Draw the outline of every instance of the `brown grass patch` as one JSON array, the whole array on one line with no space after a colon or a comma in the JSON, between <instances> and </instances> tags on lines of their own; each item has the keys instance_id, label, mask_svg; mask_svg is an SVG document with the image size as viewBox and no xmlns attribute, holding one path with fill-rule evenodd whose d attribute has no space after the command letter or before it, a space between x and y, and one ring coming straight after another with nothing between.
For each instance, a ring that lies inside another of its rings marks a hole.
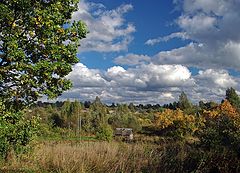
<instances>
[{"instance_id":1,"label":"brown grass patch","mask_svg":"<svg viewBox=\"0 0 240 173\"><path fill-rule=\"evenodd\" d=\"M137 144L130 144L119 142L84 142L61 141L57 142L43 142L39 144L31 155L24 155L18 158L17 162L10 164L6 164L2 167L1 171L26 172L48 172L81 173L96 172L94 173L103 172L113 173L118 172L141 172L148 169L152 165L154 160L156 156L154 148L148 146Z\"/></svg>"}]
</instances>

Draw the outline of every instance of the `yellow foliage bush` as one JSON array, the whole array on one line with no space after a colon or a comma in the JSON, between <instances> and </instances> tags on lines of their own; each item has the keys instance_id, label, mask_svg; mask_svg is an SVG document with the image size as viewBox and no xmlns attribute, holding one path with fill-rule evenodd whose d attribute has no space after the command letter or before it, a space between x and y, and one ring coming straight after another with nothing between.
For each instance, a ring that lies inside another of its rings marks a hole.
<instances>
[{"instance_id":1,"label":"yellow foliage bush","mask_svg":"<svg viewBox=\"0 0 240 173\"><path fill-rule=\"evenodd\" d=\"M228 100L224 100L224 101L223 103L219 105L218 109L221 113L222 114L228 115L230 118L236 118L238 115L237 111L231 104Z\"/></svg>"},{"instance_id":2,"label":"yellow foliage bush","mask_svg":"<svg viewBox=\"0 0 240 173\"><path fill-rule=\"evenodd\" d=\"M167 109L162 112L160 112L156 113L155 118L155 123L154 123L157 129L161 130L165 130L169 129L171 134L176 134L181 136L185 136L187 134L193 134L197 129L198 131L198 126L200 118L193 115L189 115L185 114L184 113L181 109L173 110Z\"/></svg>"},{"instance_id":3,"label":"yellow foliage bush","mask_svg":"<svg viewBox=\"0 0 240 173\"><path fill-rule=\"evenodd\" d=\"M234 118L233 119L238 117L239 115L237 111L231 104L228 100L224 100L223 103L222 103L214 109L212 110L206 111L205 109L203 112L204 117L208 119L210 118L211 119L215 119L219 117L220 115L224 115L230 118Z\"/></svg>"},{"instance_id":4,"label":"yellow foliage bush","mask_svg":"<svg viewBox=\"0 0 240 173\"><path fill-rule=\"evenodd\" d=\"M225 147L229 147L231 150L239 152L240 146L240 117L238 112L231 104L228 100L224 100L220 105L216 107L212 110L203 112L203 116L206 120L205 124L205 128L203 128L199 136L201 142L203 146L210 148Z\"/></svg>"}]
</instances>

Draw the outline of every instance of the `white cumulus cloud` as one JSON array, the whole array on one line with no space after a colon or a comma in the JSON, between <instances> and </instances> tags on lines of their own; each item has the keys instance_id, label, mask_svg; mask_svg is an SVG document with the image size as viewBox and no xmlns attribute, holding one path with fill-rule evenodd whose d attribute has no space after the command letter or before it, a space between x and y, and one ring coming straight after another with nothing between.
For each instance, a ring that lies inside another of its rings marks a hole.
<instances>
[{"instance_id":1,"label":"white cumulus cloud","mask_svg":"<svg viewBox=\"0 0 240 173\"><path fill-rule=\"evenodd\" d=\"M87 68L86 66L81 63L77 63L77 64L73 66L73 68L72 72L68 75L65 77L72 81L75 88L78 87L102 87L106 85L107 84L104 78L103 79L99 70L91 69Z\"/></svg>"},{"instance_id":2,"label":"white cumulus cloud","mask_svg":"<svg viewBox=\"0 0 240 173\"><path fill-rule=\"evenodd\" d=\"M235 81L234 77L230 76L228 72L225 70L220 70L208 69L203 71L201 70L200 69L199 73L196 78L202 82L204 81L207 83L203 84L207 86L212 86L213 88L217 88L222 87L220 88L226 89L231 87L235 87L237 86L237 82Z\"/></svg>"},{"instance_id":3,"label":"white cumulus cloud","mask_svg":"<svg viewBox=\"0 0 240 173\"><path fill-rule=\"evenodd\" d=\"M127 50L129 44L133 39L132 35L135 31L135 26L131 23L127 22L124 18L124 14L128 12L134 8L131 4L125 4L120 6L115 9L108 10L103 4L91 3L85 0L83 0L78 3L79 10L72 15L72 20L83 20L87 25L88 29L90 33L88 34L86 38L81 41L81 45L79 49L80 52L87 51L108 52L112 52L124 50Z\"/></svg>"},{"instance_id":4,"label":"white cumulus cloud","mask_svg":"<svg viewBox=\"0 0 240 173\"><path fill-rule=\"evenodd\" d=\"M206 0L184 0L182 3L183 14L176 19L177 24L181 30L179 33L186 33L188 40L192 40L192 43L180 48L159 52L155 57L155 63L160 64L182 64L189 67L212 68L220 67L220 68L240 70L240 36L239 32L240 24L240 10L238 9L240 6L240 1L236 0L216 0L212 1ZM153 45L159 41L159 39L147 40L148 45ZM166 38L171 37L171 35L165 37ZM164 40L163 36L160 40ZM171 34L174 36L175 33Z\"/></svg>"},{"instance_id":5,"label":"white cumulus cloud","mask_svg":"<svg viewBox=\"0 0 240 173\"><path fill-rule=\"evenodd\" d=\"M124 102L145 103L143 104L152 103L156 103L157 100L162 104L167 102L174 101L178 94L181 90L181 88L190 88L194 86L195 82L191 75L190 71L185 66L179 65L156 65L151 63L149 64L142 64L136 67L128 68L126 69L120 66L115 66L111 67L105 71L101 71L94 69L87 68L83 63L79 63L73 66L73 71L66 77L73 82L73 88L62 95L60 99L68 98L70 99L93 100L96 96L100 96L103 101L107 103L118 102Z\"/></svg>"}]
</instances>

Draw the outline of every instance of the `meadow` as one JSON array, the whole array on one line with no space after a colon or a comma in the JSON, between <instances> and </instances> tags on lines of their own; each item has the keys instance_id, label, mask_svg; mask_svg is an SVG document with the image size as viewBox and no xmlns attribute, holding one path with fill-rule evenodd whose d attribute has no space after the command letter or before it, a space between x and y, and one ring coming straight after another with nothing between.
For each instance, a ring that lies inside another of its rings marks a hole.
<instances>
[{"instance_id":1,"label":"meadow","mask_svg":"<svg viewBox=\"0 0 240 173\"><path fill-rule=\"evenodd\" d=\"M180 100L176 103L161 106L157 105L135 105L131 104L106 105L102 103L98 98L92 103L84 103L66 101L62 103L40 103L31 107L30 111L25 111L24 118L17 125L10 119L6 119L8 127L1 131L0 149L1 153L0 168L0 172L49 173L47 172L60 173L126 173L130 172L143 173L183 173L187 172L210 173L240 173L240 100L232 100L227 97L220 104L209 102L199 102L199 105L193 105L187 100ZM127 127L133 129L134 139L130 141L113 136L115 127ZM27 122L27 126L23 122ZM32 125L31 129L28 125Z\"/></svg>"},{"instance_id":2,"label":"meadow","mask_svg":"<svg viewBox=\"0 0 240 173\"><path fill-rule=\"evenodd\" d=\"M196 144L192 141L174 141L170 139L162 139L164 138L155 137L146 138L141 141L129 143L118 141L109 142L94 140L48 140L35 142L33 143L34 149L30 152L22 154L8 162L1 162L0 172L22 172L26 173L35 172L69 173L99 173L106 172L111 173L140 172L144 173L165 172L240 172L240 161L233 153L223 149L221 152L201 150L196 148Z\"/></svg>"}]
</instances>

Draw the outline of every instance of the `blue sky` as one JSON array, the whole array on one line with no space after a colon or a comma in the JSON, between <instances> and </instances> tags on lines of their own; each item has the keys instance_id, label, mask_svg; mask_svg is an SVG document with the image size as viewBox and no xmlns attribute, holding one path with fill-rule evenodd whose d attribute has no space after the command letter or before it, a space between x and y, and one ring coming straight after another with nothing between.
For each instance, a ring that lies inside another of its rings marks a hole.
<instances>
[{"instance_id":1,"label":"blue sky","mask_svg":"<svg viewBox=\"0 0 240 173\"><path fill-rule=\"evenodd\" d=\"M134 0L83 0L78 3L79 10L73 14L72 20L82 20L87 24L89 31L87 38L82 40L78 55L80 62L73 67L73 71L66 77L73 81L73 88L69 91L63 94L59 99L70 99L91 100L98 96L106 103L118 102L131 103L167 103L178 100L178 96L181 91L185 91L191 100L195 103L200 100L207 101L219 101L224 98L225 90L229 87L234 87L239 93L240 69L240 35L238 29L240 26L240 0L167 0L150 1L144 0L140 1Z\"/></svg>"},{"instance_id":2,"label":"blue sky","mask_svg":"<svg viewBox=\"0 0 240 173\"><path fill-rule=\"evenodd\" d=\"M136 31L132 33L134 40L128 46L128 50L124 50L117 52L101 53L103 52L84 52L79 54L79 57L82 63L86 64L88 67L93 68L105 69L106 67L110 67L114 65L112 59L120 55L128 54L128 52L140 54L146 54L150 56L155 54L162 50L170 50L177 47L183 46L186 43L183 41L174 39L167 44L161 43L157 46L146 46L145 43L149 38L153 38L161 36L165 36L175 32L179 31L179 29L175 23L174 25L174 21L180 13L180 11L175 10L174 11L175 7L172 1L164 1L164 0L152 2L145 0L141 2L128 0L129 1L111 1L107 0L103 1L87 1L89 2L100 3L104 5L107 10L115 9L120 6L124 4L132 4L132 9L127 13L123 16L126 22L132 23L135 27Z\"/></svg>"}]
</instances>

